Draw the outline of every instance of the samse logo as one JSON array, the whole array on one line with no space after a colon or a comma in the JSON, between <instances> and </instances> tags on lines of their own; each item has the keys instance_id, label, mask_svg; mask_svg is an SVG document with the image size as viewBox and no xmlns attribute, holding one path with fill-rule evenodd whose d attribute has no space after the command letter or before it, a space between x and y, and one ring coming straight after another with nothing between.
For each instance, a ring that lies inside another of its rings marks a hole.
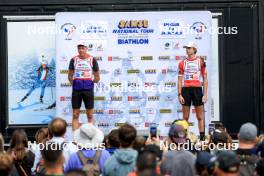
<instances>
[{"instance_id":1,"label":"samse logo","mask_svg":"<svg viewBox=\"0 0 264 176\"><path fill-rule=\"evenodd\" d=\"M121 20L118 25L119 30L120 29L129 28L148 28L148 20L130 20L124 21L126 20Z\"/></svg>"}]
</instances>

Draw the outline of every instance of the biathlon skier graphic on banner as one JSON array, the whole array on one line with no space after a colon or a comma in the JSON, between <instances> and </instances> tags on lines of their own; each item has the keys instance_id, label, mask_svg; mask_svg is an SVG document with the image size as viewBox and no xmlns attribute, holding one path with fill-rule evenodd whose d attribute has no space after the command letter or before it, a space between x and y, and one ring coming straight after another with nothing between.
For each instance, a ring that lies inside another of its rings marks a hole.
<instances>
[{"instance_id":1,"label":"biathlon skier graphic on banner","mask_svg":"<svg viewBox=\"0 0 264 176\"><path fill-rule=\"evenodd\" d=\"M40 86L41 88L41 90L39 99L40 103L43 103L43 99L45 92L47 78L49 75L49 71L50 69L47 65L48 62L47 61L45 58L44 54L42 54L41 57L41 65L38 69L37 72L38 76L35 82L32 86L31 88L24 97L23 97L19 103L20 103L26 100L37 87Z\"/></svg>"}]
</instances>

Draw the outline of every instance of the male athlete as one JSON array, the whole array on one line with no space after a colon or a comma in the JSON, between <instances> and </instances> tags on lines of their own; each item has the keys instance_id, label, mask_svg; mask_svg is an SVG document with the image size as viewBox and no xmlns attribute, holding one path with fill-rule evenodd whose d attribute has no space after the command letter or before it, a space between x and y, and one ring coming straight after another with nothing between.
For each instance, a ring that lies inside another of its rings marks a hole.
<instances>
[{"instance_id":1,"label":"male athlete","mask_svg":"<svg viewBox=\"0 0 264 176\"><path fill-rule=\"evenodd\" d=\"M73 87L72 94L72 106L73 110L72 129L75 130L79 128L79 121L80 109L82 102L83 101L85 105L87 118L88 118L88 123L93 123L93 118L94 96L94 83L95 83L99 82L100 78L99 71L99 67L97 61L91 55L87 53L87 46L85 42L80 40L77 44L78 55L73 57L70 62L69 67L68 78Z\"/></svg>"},{"instance_id":2,"label":"male athlete","mask_svg":"<svg viewBox=\"0 0 264 176\"><path fill-rule=\"evenodd\" d=\"M179 101L182 105L183 117L187 122L189 119L190 107L192 103L195 107L196 115L198 120L198 124L200 135L200 140L204 140L205 133L204 132L204 120L203 116L204 110L203 106L207 101L207 90L208 84L206 66L204 59L196 56L197 50L197 45L193 42L187 42L189 43L183 47L186 48L187 58L183 60L179 63L178 80L178 95ZM203 90L202 86L201 77L203 80Z\"/></svg>"}]
</instances>

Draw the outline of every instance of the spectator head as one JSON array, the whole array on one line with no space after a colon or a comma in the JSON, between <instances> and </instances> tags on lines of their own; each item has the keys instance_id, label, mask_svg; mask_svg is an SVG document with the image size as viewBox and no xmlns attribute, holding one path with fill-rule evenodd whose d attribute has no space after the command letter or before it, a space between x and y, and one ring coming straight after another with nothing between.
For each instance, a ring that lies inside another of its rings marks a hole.
<instances>
[{"instance_id":1,"label":"spectator head","mask_svg":"<svg viewBox=\"0 0 264 176\"><path fill-rule=\"evenodd\" d=\"M106 142L107 140L107 146L110 147L119 148L120 146L119 135L118 129L114 129L108 134L107 138Z\"/></svg>"},{"instance_id":2,"label":"spectator head","mask_svg":"<svg viewBox=\"0 0 264 176\"><path fill-rule=\"evenodd\" d=\"M35 139L37 144L43 143L43 144L47 141L49 137L49 133L48 128L41 128L36 132L35 137Z\"/></svg>"},{"instance_id":3,"label":"spectator head","mask_svg":"<svg viewBox=\"0 0 264 176\"><path fill-rule=\"evenodd\" d=\"M188 133L189 125L189 123L185 120L176 120L175 123L176 125L180 125L183 126L187 133Z\"/></svg>"},{"instance_id":4,"label":"spectator head","mask_svg":"<svg viewBox=\"0 0 264 176\"><path fill-rule=\"evenodd\" d=\"M64 163L63 151L63 147L60 145L56 143L46 143L45 147L41 150L41 154L44 161L44 163L45 169L56 168L61 166L62 167Z\"/></svg>"},{"instance_id":5,"label":"spectator head","mask_svg":"<svg viewBox=\"0 0 264 176\"><path fill-rule=\"evenodd\" d=\"M187 133L183 126L182 125L172 124L169 130L169 136L172 142L176 144L185 143L187 142Z\"/></svg>"},{"instance_id":6,"label":"spectator head","mask_svg":"<svg viewBox=\"0 0 264 176\"><path fill-rule=\"evenodd\" d=\"M144 152L149 152L155 155L156 156L156 160L159 161L161 161L162 157L162 150L160 150L160 147L154 144L149 144L151 145L146 145L143 151Z\"/></svg>"},{"instance_id":7,"label":"spectator head","mask_svg":"<svg viewBox=\"0 0 264 176\"><path fill-rule=\"evenodd\" d=\"M239 131L238 137L239 143L239 147L242 148L252 148L256 145L257 139L257 128L254 124L250 123L246 123L242 125Z\"/></svg>"},{"instance_id":8,"label":"spectator head","mask_svg":"<svg viewBox=\"0 0 264 176\"><path fill-rule=\"evenodd\" d=\"M0 175L3 176L9 176L10 173L13 167L13 160L11 156L12 155L10 155L6 153L0 153Z\"/></svg>"},{"instance_id":9,"label":"spectator head","mask_svg":"<svg viewBox=\"0 0 264 176\"><path fill-rule=\"evenodd\" d=\"M137 134L136 130L133 126L128 124L126 124L122 125L119 129L119 137L122 149L123 148L127 148L132 147L134 141L135 141Z\"/></svg>"},{"instance_id":10,"label":"spectator head","mask_svg":"<svg viewBox=\"0 0 264 176\"><path fill-rule=\"evenodd\" d=\"M142 151L144 152L140 153L137 159L137 164L136 162L137 169L137 173L139 174L143 172L145 170L156 170L157 165L157 161L156 156L155 154L148 151Z\"/></svg>"},{"instance_id":11,"label":"spectator head","mask_svg":"<svg viewBox=\"0 0 264 176\"><path fill-rule=\"evenodd\" d=\"M161 175L168 175L179 176L188 175L192 176L195 174L195 170L194 166L195 162L195 156L191 153L188 151L180 150L178 151L168 151L168 152L164 154L164 157L160 166L160 169Z\"/></svg>"},{"instance_id":12,"label":"spectator head","mask_svg":"<svg viewBox=\"0 0 264 176\"><path fill-rule=\"evenodd\" d=\"M215 172L216 176L237 176L239 172L240 161L237 155L232 151L221 151L217 156L216 162L215 166L216 164Z\"/></svg>"},{"instance_id":13,"label":"spectator head","mask_svg":"<svg viewBox=\"0 0 264 176\"><path fill-rule=\"evenodd\" d=\"M160 167L161 176L162 175L171 175L173 166L174 154L174 152L170 151L166 153L165 153L161 164Z\"/></svg>"},{"instance_id":14,"label":"spectator head","mask_svg":"<svg viewBox=\"0 0 264 176\"><path fill-rule=\"evenodd\" d=\"M175 154L174 153L173 166L171 175L176 176L191 176L195 175L195 167L194 169L195 161L195 157L191 152L183 150L176 151L178 152L173 151Z\"/></svg>"},{"instance_id":15,"label":"spectator head","mask_svg":"<svg viewBox=\"0 0 264 176\"><path fill-rule=\"evenodd\" d=\"M198 175L204 176L211 175L213 174L214 164L216 158L211 155L210 153L206 152L202 152L204 151L197 153L197 158L195 164L196 171Z\"/></svg>"},{"instance_id":16,"label":"spectator head","mask_svg":"<svg viewBox=\"0 0 264 176\"><path fill-rule=\"evenodd\" d=\"M215 129L211 137L213 143L216 144L224 144L228 143L228 137L229 137L227 133L222 129Z\"/></svg>"},{"instance_id":17,"label":"spectator head","mask_svg":"<svg viewBox=\"0 0 264 176\"><path fill-rule=\"evenodd\" d=\"M133 144L133 149L137 150L139 152L143 150L145 146L146 138L142 136L137 136Z\"/></svg>"},{"instance_id":18,"label":"spectator head","mask_svg":"<svg viewBox=\"0 0 264 176\"><path fill-rule=\"evenodd\" d=\"M83 124L79 129L75 130L73 135L75 140L78 144L78 146L88 148L97 148L101 147L101 145L104 139L104 135L103 132L92 124L90 123L86 124Z\"/></svg>"},{"instance_id":19,"label":"spectator head","mask_svg":"<svg viewBox=\"0 0 264 176\"><path fill-rule=\"evenodd\" d=\"M76 169L72 170L69 170L71 171L67 172L65 176L86 176L86 173L84 171Z\"/></svg>"},{"instance_id":20,"label":"spectator head","mask_svg":"<svg viewBox=\"0 0 264 176\"><path fill-rule=\"evenodd\" d=\"M65 133L66 133L67 125L66 121L64 119L60 118L54 118L50 123L48 127L49 128L49 132L53 135L51 136L58 137L64 137Z\"/></svg>"},{"instance_id":21,"label":"spectator head","mask_svg":"<svg viewBox=\"0 0 264 176\"><path fill-rule=\"evenodd\" d=\"M264 176L264 158L260 159L257 163L256 169L255 172L255 176Z\"/></svg>"},{"instance_id":22,"label":"spectator head","mask_svg":"<svg viewBox=\"0 0 264 176\"><path fill-rule=\"evenodd\" d=\"M28 138L26 132L22 129L18 129L13 132L10 142L10 151L14 153L16 157L15 160L22 161L26 154L26 149L28 146Z\"/></svg>"},{"instance_id":23,"label":"spectator head","mask_svg":"<svg viewBox=\"0 0 264 176\"><path fill-rule=\"evenodd\" d=\"M4 151L4 140L2 134L0 132L0 153L3 153Z\"/></svg>"}]
</instances>

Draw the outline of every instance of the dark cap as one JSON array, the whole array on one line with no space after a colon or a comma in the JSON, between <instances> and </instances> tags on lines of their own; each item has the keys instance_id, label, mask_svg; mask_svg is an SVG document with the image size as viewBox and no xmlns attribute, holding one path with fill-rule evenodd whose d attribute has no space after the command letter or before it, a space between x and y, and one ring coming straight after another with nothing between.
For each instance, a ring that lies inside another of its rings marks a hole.
<instances>
[{"instance_id":1,"label":"dark cap","mask_svg":"<svg viewBox=\"0 0 264 176\"><path fill-rule=\"evenodd\" d=\"M239 170L240 161L237 155L232 151L221 151L217 156L216 165L219 169L227 173L237 173Z\"/></svg>"},{"instance_id":2,"label":"dark cap","mask_svg":"<svg viewBox=\"0 0 264 176\"><path fill-rule=\"evenodd\" d=\"M187 133L183 126L175 124L172 124L169 131L169 136L174 143L186 143L187 141L186 136L187 138Z\"/></svg>"},{"instance_id":3,"label":"dark cap","mask_svg":"<svg viewBox=\"0 0 264 176\"><path fill-rule=\"evenodd\" d=\"M214 144L223 143L227 143L228 139L228 134L223 130L221 129L217 129L213 132L212 137L212 141Z\"/></svg>"},{"instance_id":4,"label":"dark cap","mask_svg":"<svg viewBox=\"0 0 264 176\"><path fill-rule=\"evenodd\" d=\"M204 166L208 167L210 165L211 161L211 160L213 157L213 155L209 154L211 153L201 151L201 153L200 151L197 155L196 164L198 166Z\"/></svg>"}]
</instances>

